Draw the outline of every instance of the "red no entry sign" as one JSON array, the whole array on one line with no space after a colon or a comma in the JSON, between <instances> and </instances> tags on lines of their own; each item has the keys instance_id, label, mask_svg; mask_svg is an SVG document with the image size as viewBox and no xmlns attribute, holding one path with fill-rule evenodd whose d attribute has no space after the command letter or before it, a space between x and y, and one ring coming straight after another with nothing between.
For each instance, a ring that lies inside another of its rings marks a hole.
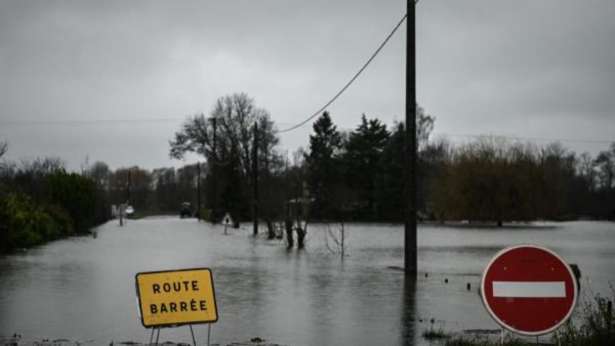
<instances>
[{"instance_id":1,"label":"red no entry sign","mask_svg":"<svg viewBox=\"0 0 615 346\"><path fill-rule=\"evenodd\" d=\"M575 306L577 297L577 288L575 276L570 267L555 253L545 248L531 245L522 245L504 249L493 258L484 271L481 284L482 299L487 310L494 319L502 326L516 333L527 335L538 335L548 333L556 329L569 318Z\"/></svg>"}]
</instances>

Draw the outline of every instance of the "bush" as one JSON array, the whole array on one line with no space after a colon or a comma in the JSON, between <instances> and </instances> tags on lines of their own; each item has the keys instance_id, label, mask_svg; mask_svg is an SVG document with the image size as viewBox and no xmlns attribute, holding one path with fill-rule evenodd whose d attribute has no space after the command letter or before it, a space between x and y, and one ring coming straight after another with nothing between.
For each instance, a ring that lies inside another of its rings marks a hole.
<instances>
[{"instance_id":1,"label":"bush","mask_svg":"<svg viewBox=\"0 0 615 346\"><path fill-rule=\"evenodd\" d=\"M212 209L202 208L201 209L199 212L199 215L200 219L206 221L210 222L214 222L213 218L213 214L211 210Z\"/></svg>"},{"instance_id":2,"label":"bush","mask_svg":"<svg viewBox=\"0 0 615 346\"><path fill-rule=\"evenodd\" d=\"M73 222L74 230L78 233L83 233L87 232L89 228L95 225L96 207L96 184L90 179L74 173L67 173L63 171L58 171L47 176L47 182L50 193L49 197L51 204L55 204L63 208L68 214Z\"/></svg>"},{"instance_id":3,"label":"bush","mask_svg":"<svg viewBox=\"0 0 615 346\"><path fill-rule=\"evenodd\" d=\"M0 171L0 252L4 252L19 248L25 248L38 245L48 241L75 234L88 232L91 227L107 220L111 216L105 191L98 187L93 179L73 173L67 173L58 160L45 159L35 161L18 170L6 169Z\"/></svg>"},{"instance_id":4,"label":"bush","mask_svg":"<svg viewBox=\"0 0 615 346\"><path fill-rule=\"evenodd\" d=\"M598 295L591 298L584 299L571 318L552 335L552 342L557 345L576 346L592 346L615 345L615 315L612 309L613 298L615 298L615 288L612 288L612 296L610 300ZM466 337L464 336L457 336L446 341L445 345L450 346L485 346L500 345L500 342L483 336ZM507 335L503 345L513 346L520 345L532 345L536 342L526 341L511 335Z\"/></svg>"},{"instance_id":5,"label":"bush","mask_svg":"<svg viewBox=\"0 0 615 346\"><path fill-rule=\"evenodd\" d=\"M69 236L74 234L75 232L73 221L71 217L65 209L56 205L46 205L44 208L45 212L50 216L59 227L61 237L62 236ZM56 237L52 239L57 239Z\"/></svg>"},{"instance_id":6,"label":"bush","mask_svg":"<svg viewBox=\"0 0 615 346\"><path fill-rule=\"evenodd\" d=\"M566 345L592 346L595 345L611 345L615 344L615 315L612 309L612 302L615 297L615 289L610 300L597 295L590 299L584 299L574 316L562 327L554 334L554 341Z\"/></svg>"},{"instance_id":7,"label":"bush","mask_svg":"<svg viewBox=\"0 0 615 346\"><path fill-rule=\"evenodd\" d=\"M3 251L11 250L17 248L25 248L35 246L41 244L46 241L59 238L62 234L62 229L59 223L41 208L36 205L25 195L21 194L11 193L0 200L0 224L3 225L2 230L2 243L1 247Z\"/></svg>"}]
</instances>

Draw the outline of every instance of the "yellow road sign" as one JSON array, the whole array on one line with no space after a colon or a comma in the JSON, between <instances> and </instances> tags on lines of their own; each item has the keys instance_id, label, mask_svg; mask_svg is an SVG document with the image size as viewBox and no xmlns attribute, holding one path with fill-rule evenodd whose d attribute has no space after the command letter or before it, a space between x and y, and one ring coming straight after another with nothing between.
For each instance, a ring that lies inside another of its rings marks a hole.
<instances>
[{"instance_id":1,"label":"yellow road sign","mask_svg":"<svg viewBox=\"0 0 615 346\"><path fill-rule=\"evenodd\" d=\"M216 322L218 318L212 274L210 268L194 268L169 271L143 272L135 275L136 287L142 324L146 327L177 326L177 325Z\"/></svg>"}]
</instances>

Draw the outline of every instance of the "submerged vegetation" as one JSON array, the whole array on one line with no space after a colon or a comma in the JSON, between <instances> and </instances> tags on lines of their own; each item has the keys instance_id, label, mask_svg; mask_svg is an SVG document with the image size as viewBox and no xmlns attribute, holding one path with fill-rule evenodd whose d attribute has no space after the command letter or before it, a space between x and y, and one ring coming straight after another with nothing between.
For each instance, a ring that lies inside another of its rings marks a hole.
<instances>
[{"instance_id":1,"label":"submerged vegetation","mask_svg":"<svg viewBox=\"0 0 615 346\"><path fill-rule=\"evenodd\" d=\"M553 338L555 342L562 345L581 346L586 346L611 345L615 344L615 314L612 306L615 299L615 289L611 288L612 292L611 297L604 297L600 295L596 295L591 298L586 298L579 304L572 319L568 321L555 333Z\"/></svg>"},{"instance_id":2,"label":"submerged vegetation","mask_svg":"<svg viewBox=\"0 0 615 346\"><path fill-rule=\"evenodd\" d=\"M599 346L615 344L615 314L612 309L612 304L615 297L615 289L611 297L607 298L597 295L591 298L587 297L581 301L571 318L555 332L550 337L550 344L569 346ZM528 346L537 344L537 340L533 338L522 338L508 333L501 341L499 335L462 335L448 333L440 329L436 330L429 329L421 335L426 339L432 341L440 341L447 346L493 346L498 345L517 346Z\"/></svg>"}]
</instances>

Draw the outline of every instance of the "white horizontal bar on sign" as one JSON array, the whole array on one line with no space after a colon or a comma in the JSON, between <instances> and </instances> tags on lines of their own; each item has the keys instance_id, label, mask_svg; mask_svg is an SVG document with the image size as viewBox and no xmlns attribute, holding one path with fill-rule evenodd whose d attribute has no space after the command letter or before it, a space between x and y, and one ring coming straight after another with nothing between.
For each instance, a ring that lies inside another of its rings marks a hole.
<instances>
[{"instance_id":1,"label":"white horizontal bar on sign","mask_svg":"<svg viewBox=\"0 0 615 346\"><path fill-rule=\"evenodd\" d=\"M566 298L565 282L561 281L547 282L534 282L512 281L493 281L493 297L526 298Z\"/></svg>"}]
</instances>

